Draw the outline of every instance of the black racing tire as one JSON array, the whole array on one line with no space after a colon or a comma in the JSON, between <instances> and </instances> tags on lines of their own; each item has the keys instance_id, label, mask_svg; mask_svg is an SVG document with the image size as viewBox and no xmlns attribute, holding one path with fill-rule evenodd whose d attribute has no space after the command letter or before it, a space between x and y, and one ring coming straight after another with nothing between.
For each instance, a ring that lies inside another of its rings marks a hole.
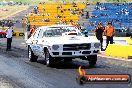
<instances>
[{"instance_id":1,"label":"black racing tire","mask_svg":"<svg viewBox=\"0 0 132 88\"><path fill-rule=\"evenodd\" d=\"M30 46L28 46L28 57L30 62L37 62L38 56L34 55L34 54Z\"/></svg>"},{"instance_id":2,"label":"black racing tire","mask_svg":"<svg viewBox=\"0 0 132 88\"><path fill-rule=\"evenodd\" d=\"M45 51L45 58L46 66L49 67L53 67L54 61L47 48Z\"/></svg>"},{"instance_id":3,"label":"black racing tire","mask_svg":"<svg viewBox=\"0 0 132 88\"><path fill-rule=\"evenodd\" d=\"M97 59L97 55L91 55L87 57L89 62L89 66L92 67L94 67L96 65Z\"/></svg>"}]
</instances>

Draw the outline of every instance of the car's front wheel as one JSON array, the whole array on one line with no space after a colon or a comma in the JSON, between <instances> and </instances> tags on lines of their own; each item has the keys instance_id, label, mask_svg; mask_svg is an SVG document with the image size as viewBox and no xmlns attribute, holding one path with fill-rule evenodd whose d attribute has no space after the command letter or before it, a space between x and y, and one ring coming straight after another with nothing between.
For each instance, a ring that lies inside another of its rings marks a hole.
<instances>
[{"instance_id":1,"label":"car's front wheel","mask_svg":"<svg viewBox=\"0 0 132 88\"><path fill-rule=\"evenodd\" d=\"M53 66L54 61L53 60L53 59L50 54L47 48L45 51L45 56L46 66L49 67Z\"/></svg>"},{"instance_id":2,"label":"car's front wheel","mask_svg":"<svg viewBox=\"0 0 132 88\"><path fill-rule=\"evenodd\" d=\"M30 46L28 46L28 55L29 61L34 62L36 62L38 58L38 56L34 55L34 54Z\"/></svg>"},{"instance_id":3,"label":"car's front wheel","mask_svg":"<svg viewBox=\"0 0 132 88\"><path fill-rule=\"evenodd\" d=\"M89 66L92 67L94 67L96 65L97 59L97 55L91 55L87 57L89 62Z\"/></svg>"}]
</instances>

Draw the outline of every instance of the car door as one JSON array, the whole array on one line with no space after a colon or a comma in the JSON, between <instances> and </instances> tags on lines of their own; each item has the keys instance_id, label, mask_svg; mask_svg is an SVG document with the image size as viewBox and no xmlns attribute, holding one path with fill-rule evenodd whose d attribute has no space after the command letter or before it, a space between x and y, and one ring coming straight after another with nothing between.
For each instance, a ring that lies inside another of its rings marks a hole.
<instances>
[{"instance_id":1,"label":"car door","mask_svg":"<svg viewBox=\"0 0 132 88\"><path fill-rule=\"evenodd\" d=\"M32 50L36 56L37 54L38 56L38 51L40 47L39 48L39 44L38 46L37 44L39 40L38 35L39 37L40 29L36 29L38 30L36 31L35 32L31 41L32 41L32 47L31 45Z\"/></svg>"},{"instance_id":2,"label":"car door","mask_svg":"<svg viewBox=\"0 0 132 88\"><path fill-rule=\"evenodd\" d=\"M43 29L40 29L40 31L38 37L37 47L39 47L38 51L37 51L39 56L43 56L44 52L43 47L44 40L43 36L44 38L44 33Z\"/></svg>"},{"instance_id":3,"label":"car door","mask_svg":"<svg viewBox=\"0 0 132 88\"><path fill-rule=\"evenodd\" d=\"M47 47L48 45L46 40L47 36L47 31L49 31L45 28L46 29L40 29L40 32L38 38L39 39L37 43L37 44L39 48L38 52L39 56L45 57L44 56L44 47Z\"/></svg>"}]
</instances>

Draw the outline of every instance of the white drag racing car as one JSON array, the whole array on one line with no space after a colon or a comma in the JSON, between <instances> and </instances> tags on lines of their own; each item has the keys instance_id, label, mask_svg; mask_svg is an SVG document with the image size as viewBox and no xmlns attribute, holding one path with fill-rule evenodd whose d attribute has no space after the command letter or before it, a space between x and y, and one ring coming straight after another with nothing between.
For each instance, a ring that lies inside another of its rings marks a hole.
<instances>
[{"instance_id":1,"label":"white drag racing car","mask_svg":"<svg viewBox=\"0 0 132 88\"><path fill-rule=\"evenodd\" d=\"M69 25L54 25L52 26L43 26L38 28L33 34L26 42L26 43L28 47L28 53L29 59L32 63L33 62L37 61L39 55L40 56L44 58L45 58L46 64L48 66L53 66L54 62L57 61L61 60L68 61L72 61L72 59L78 58L86 60L88 60L90 66L94 66L96 64L97 58L97 54L100 49L100 45L99 41L92 39L88 37L84 37L81 33L76 27Z\"/></svg>"}]
</instances>

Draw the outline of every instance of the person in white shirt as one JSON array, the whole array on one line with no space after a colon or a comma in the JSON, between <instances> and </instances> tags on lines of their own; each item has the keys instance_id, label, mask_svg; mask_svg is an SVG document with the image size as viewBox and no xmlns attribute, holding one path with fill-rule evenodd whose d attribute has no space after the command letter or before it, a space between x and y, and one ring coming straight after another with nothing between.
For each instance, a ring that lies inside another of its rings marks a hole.
<instances>
[{"instance_id":1,"label":"person in white shirt","mask_svg":"<svg viewBox=\"0 0 132 88\"><path fill-rule=\"evenodd\" d=\"M9 27L6 31L7 44L7 46L6 51L7 51L11 50L11 46L13 33L13 27Z\"/></svg>"}]
</instances>

